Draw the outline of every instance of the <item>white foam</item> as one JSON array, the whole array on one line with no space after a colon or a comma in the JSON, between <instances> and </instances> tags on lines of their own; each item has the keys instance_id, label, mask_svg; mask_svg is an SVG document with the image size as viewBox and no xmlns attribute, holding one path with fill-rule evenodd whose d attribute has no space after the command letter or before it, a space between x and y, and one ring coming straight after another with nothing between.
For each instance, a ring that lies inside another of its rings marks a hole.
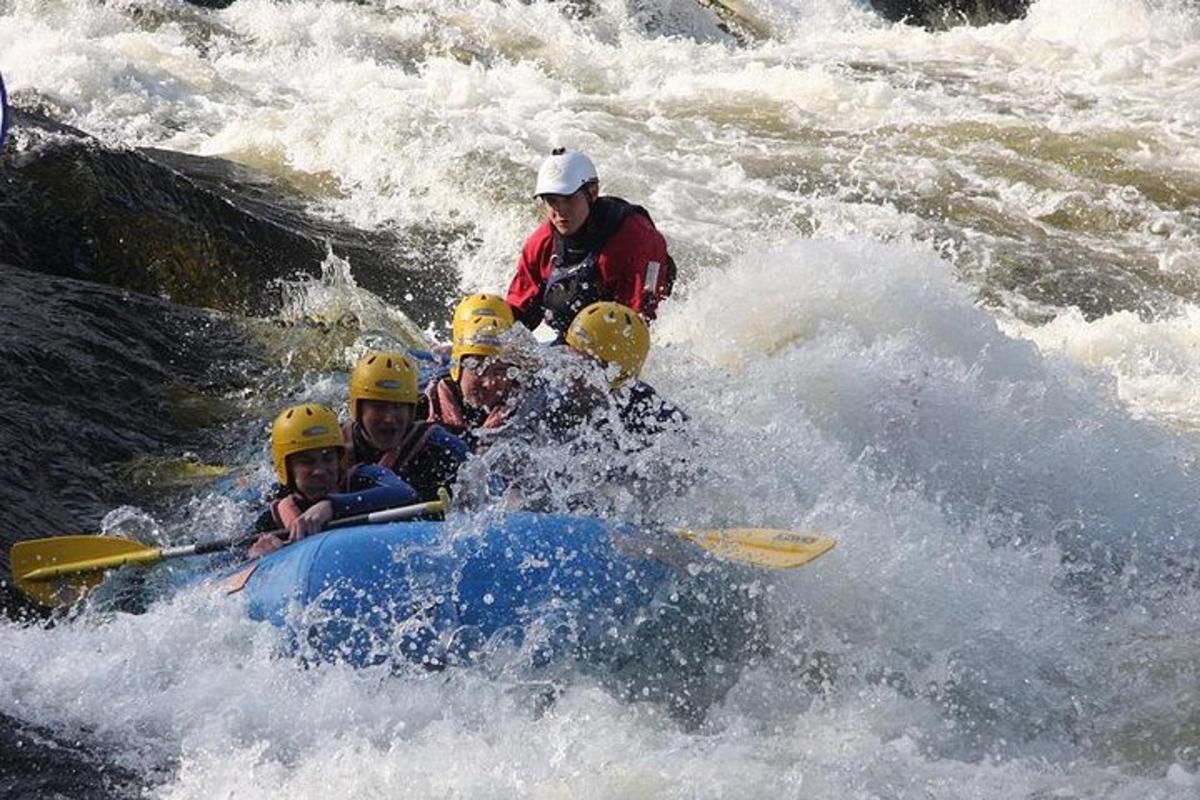
<instances>
[{"instance_id":1,"label":"white foam","mask_svg":"<svg viewBox=\"0 0 1200 800\"><path fill-rule=\"evenodd\" d=\"M1039 328L1011 322L1013 332L1036 343L1043 352L1059 354L1116 376L1119 395L1137 415L1160 420L1189 431L1200 431L1200 345L1196 328L1200 322L1200 310L1191 305L1182 307L1178 315L1145 322L1130 312L1121 312L1088 322L1077 312L1067 311Z\"/></svg>"}]
</instances>

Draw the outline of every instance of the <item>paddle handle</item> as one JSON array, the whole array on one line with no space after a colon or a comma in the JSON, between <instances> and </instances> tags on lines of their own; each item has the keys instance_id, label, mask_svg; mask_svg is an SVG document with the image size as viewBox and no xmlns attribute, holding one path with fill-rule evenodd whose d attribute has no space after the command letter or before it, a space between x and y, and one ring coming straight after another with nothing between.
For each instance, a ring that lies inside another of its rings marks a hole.
<instances>
[{"instance_id":1,"label":"paddle handle","mask_svg":"<svg viewBox=\"0 0 1200 800\"><path fill-rule=\"evenodd\" d=\"M388 522L444 513L449 507L449 492L444 488L439 488L437 500L361 514L334 520L325 526L324 530L347 527L362 524L371 524ZM237 536L189 545L162 548L160 552L162 559L184 556L209 554L251 543L263 535L287 536L288 532L286 527L270 531Z\"/></svg>"}]
</instances>

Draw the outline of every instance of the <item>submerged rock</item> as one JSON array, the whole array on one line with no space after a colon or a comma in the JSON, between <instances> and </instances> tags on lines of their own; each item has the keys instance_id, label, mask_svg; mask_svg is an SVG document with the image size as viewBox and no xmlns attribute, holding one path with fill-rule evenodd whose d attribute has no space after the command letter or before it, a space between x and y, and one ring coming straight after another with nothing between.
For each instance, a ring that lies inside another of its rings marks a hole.
<instances>
[{"instance_id":1,"label":"submerged rock","mask_svg":"<svg viewBox=\"0 0 1200 800\"><path fill-rule=\"evenodd\" d=\"M1032 0L869 0L871 7L884 18L893 22L903 22L932 29L943 29L960 25L982 25L1019 19L1025 15ZM749 0L692 0L698 5L711 11L719 21L720 28L742 44L746 44L770 38L769 6ZM631 10L636 7L636 0L630 0Z\"/></svg>"},{"instance_id":2,"label":"submerged rock","mask_svg":"<svg viewBox=\"0 0 1200 800\"><path fill-rule=\"evenodd\" d=\"M45 800L50 797L59 800L123 800L144 797L145 781L129 771L109 763L77 742L71 742L47 730L0 714L0 796L12 800Z\"/></svg>"}]
</instances>

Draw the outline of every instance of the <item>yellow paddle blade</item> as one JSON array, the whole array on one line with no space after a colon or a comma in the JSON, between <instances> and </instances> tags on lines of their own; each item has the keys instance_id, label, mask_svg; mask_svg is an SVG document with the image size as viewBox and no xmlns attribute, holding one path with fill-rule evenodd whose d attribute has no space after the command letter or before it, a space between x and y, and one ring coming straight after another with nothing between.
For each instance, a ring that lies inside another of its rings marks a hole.
<instances>
[{"instance_id":1,"label":"yellow paddle blade","mask_svg":"<svg viewBox=\"0 0 1200 800\"><path fill-rule=\"evenodd\" d=\"M17 588L36 601L47 606L67 605L76 601L103 581L105 571L131 563L142 563L159 560L160 550L123 538L94 536L65 536L16 543L12 548L10 556L11 569Z\"/></svg>"},{"instance_id":2,"label":"yellow paddle blade","mask_svg":"<svg viewBox=\"0 0 1200 800\"><path fill-rule=\"evenodd\" d=\"M680 531L679 535L724 559L766 567L784 569L802 566L816 559L836 545L836 540L822 535L783 530L751 528L733 528L695 531L689 530Z\"/></svg>"}]
</instances>

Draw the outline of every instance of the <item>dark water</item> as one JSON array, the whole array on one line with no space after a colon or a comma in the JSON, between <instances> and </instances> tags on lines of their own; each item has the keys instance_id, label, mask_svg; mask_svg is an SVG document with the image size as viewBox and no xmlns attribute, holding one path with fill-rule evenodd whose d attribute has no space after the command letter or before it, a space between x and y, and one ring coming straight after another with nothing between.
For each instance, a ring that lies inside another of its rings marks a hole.
<instances>
[{"instance_id":1,"label":"dark water","mask_svg":"<svg viewBox=\"0 0 1200 800\"><path fill-rule=\"evenodd\" d=\"M102 755L91 750L81 742L69 742L43 729L25 724L0 715L0 796L9 800L49 800L53 798L112 798L118 800L142 796L141 789L144 781L141 777L107 763Z\"/></svg>"},{"instance_id":2,"label":"dark water","mask_svg":"<svg viewBox=\"0 0 1200 800\"><path fill-rule=\"evenodd\" d=\"M871 6L887 19L934 28L948 27L958 24L984 24L1015 19L1024 15L1032 0L871 0Z\"/></svg>"}]
</instances>

